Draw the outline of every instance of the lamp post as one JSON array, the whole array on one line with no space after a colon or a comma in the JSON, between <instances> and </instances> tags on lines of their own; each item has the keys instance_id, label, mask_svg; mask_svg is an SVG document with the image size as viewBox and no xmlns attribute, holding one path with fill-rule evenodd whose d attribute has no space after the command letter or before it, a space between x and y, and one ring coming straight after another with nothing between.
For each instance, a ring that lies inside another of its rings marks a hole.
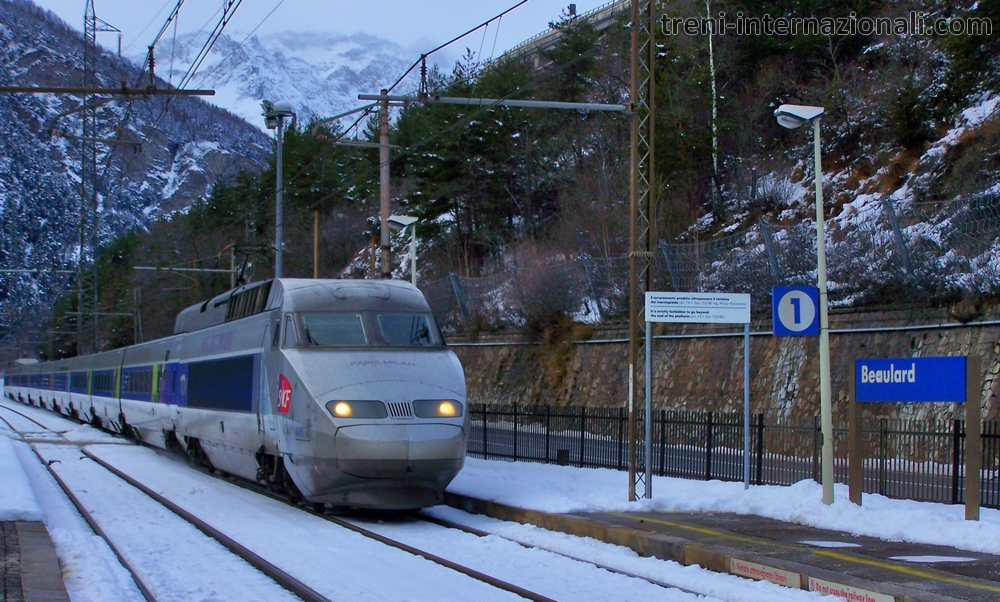
<instances>
[{"instance_id":1,"label":"lamp post","mask_svg":"<svg viewBox=\"0 0 1000 602\"><path fill-rule=\"evenodd\" d=\"M416 248L415 225L418 220L416 217L410 216L391 215L388 219L389 227L394 230L402 230L409 227L411 235L410 247L411 265L411 282L415 287L417 282L417 274L416 267L417 263L416 254Z\"/></svg>"},{"instance_id":2,"label":"lamp post","mask_svg":"<svg viewBox=\"0 0 1000 602\"><path fill-rule=\"evenodd\" d=\"M282 278L283 220L283 204L282 194L283 183L282 179L283 173L282 146L283 128L284 118L290 117L294 118L295 114L291 109L291 105L285 101L274 102L267 100L263 100L261 105L265 119L265 124L268 129L276 129L276 221L275 244L275 278Z\"/></svg>"},{"instance_id":3,"label":"lamp post","mask_svg":"<svg viewBox=\"0 0 1000 602\"><path fill-rule=\"evenodd\" d=\"M819 296L819 342L821 425L823 442L821 450L823 503L828 505L834 502L833 434L828 321L828 303L826 277L825 242L820 137L820 120L825 111L823 107L784 104L773 112L779 125L788 129L796 129L809 123L813 125L815 173L817 245L817 285Z\"/></svg>"}]
</instances>

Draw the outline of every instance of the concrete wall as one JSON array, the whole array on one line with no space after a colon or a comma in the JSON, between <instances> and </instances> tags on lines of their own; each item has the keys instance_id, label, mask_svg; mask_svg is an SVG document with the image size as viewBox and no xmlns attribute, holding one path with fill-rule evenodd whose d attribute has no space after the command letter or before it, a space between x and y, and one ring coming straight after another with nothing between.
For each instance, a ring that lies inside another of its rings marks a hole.
<instances>
[{"instance_id":1,"label":"concrete wall","mask_svg":"<svg viewBox=\"0 0 1000 602\"><path fill-rule=\"evenodd\" d=\"M480 336L473 340L453 337L449 340L465 366L471 403L525 403L619 407L626 403L628 388L628 328L598 328L589 333L589 341L552 341L541 344L525 344L515 335ZM858 358L967 355L981 355L983 371L982 402L984 419L996 419L1000 410L1000 312L993 311L964 326L949 317L944 310L909 310L905 311L840 313L830 315L832 387L835 413L846 415L848 365ZM659 339L654 342L653 408L705 411L741 411L743 400L743 339L738 327L655 324L655 334L677 335L737 333L733 336ZM819 414L818 341L816 337L772 337L770 318L753 323L750 331L760 333L751 337L751 410L796 420ZM956 404L868 404L865 414L902 418L962 419L964 412L955 413ZM641 359L636 368L636 387L645 387ZM590 329L578 328L566 338L586 338ZM879 332L862 330L891 327L917 328ZM851 329L859 332L833 332Z\"/></svg>"}]
</instances>

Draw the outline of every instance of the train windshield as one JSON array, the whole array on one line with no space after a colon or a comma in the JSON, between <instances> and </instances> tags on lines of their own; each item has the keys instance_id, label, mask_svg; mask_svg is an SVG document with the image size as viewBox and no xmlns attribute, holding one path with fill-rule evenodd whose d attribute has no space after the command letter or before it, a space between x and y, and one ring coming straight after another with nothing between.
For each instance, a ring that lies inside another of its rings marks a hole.
<instances>
[{"instance_id":1,"label":"train windshield","mask_svg":"<svg viewBox=\"0 0 1000 602\"><path fill-rule=\"evenodd\" d=\"M422 314L378 314L378 320L379 326L385 343L392 346L432 346L441 344L440 338L427 316Z\"/></svg>"},{"instance_id":2,"label":"train windshield","mask_svg":"<svg viewBox=\"0 0 1000 602\"><path fill-rule=\"evenodd\" d=\"M348 313L317 313L307 312L300 315L298 344L303 347L370 346L418 347L443 346L443 341L430 314L412 313L382 313L370 312Z\"/></svg>"},{"instance_id":3,"label":"train windshield","mask_svg":"<svg viewBox=\"0 0 1000 602\"><path fill-rule=\"evenodd\" d=\"M302 313L303 338L307 346L353 346L364 345L368 343L360 314L340 313Z\"/></svg>"}]
</instances>

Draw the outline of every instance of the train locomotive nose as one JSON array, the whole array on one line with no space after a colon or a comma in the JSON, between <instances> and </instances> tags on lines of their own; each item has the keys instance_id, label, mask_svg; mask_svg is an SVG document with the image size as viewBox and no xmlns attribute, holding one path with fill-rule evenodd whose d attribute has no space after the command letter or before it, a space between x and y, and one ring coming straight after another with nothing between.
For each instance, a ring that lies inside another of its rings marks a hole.
<instances>
[{"instance_id":1,"label":"train locomotive nose","mask_svg":"<svg viewBox=\"0 0 1000 602\"><path fill-rule=\"evenodd\" d=\"M335 436L338 469L342 472L359 478L422 479L438 480L445 474L449 479L461 469L465 453L465 440L463 427L447 424L365 424L339 427Z\"/></svg>"}]
</instances>

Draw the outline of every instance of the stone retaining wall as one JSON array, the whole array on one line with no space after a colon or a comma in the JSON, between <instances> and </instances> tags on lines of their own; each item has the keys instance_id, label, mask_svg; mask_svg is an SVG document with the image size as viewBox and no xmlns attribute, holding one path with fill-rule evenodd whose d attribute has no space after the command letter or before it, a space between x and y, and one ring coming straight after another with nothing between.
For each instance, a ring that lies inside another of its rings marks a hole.
<instances>
[{"instance_id":1,"label":"stone retaining wall","mask_svg":"<svg viewBox=\"0 0 1000 602\"><path fill-rule=\"evenodd\" d=\"M628 328L579 329L589 335L589 340L528 344L511 335L482 335L473 340L453 337L449 340L465 367L470 402L603 406L619 407L626 403L628 388ZM848 366L856 358L968 355L981 355L984 374L982 392L983 418L996 419L1000 410L1000 312L993 311L968 324L958 324L943 310L903 310L830 314L831 370L835 413L846 413ZM743 410L743 339L738 327L656 324L654 334L697 335L731 333L735 336L661 339L654 342L653 387L653 408L735 412ZM818 342L817 337L772 337L770 318L752 323L750 331L762 333L751 337L751 410L789 419L799 419L819 415ZM867 404L866 413L896 418L945 419L965 416L952 404ZM834 332L851 329L874 329L890 327L918 327L913 330ZM636 387L644 387L644 366L641 359L636 368Z\"/></svg>"}]
</instances>

